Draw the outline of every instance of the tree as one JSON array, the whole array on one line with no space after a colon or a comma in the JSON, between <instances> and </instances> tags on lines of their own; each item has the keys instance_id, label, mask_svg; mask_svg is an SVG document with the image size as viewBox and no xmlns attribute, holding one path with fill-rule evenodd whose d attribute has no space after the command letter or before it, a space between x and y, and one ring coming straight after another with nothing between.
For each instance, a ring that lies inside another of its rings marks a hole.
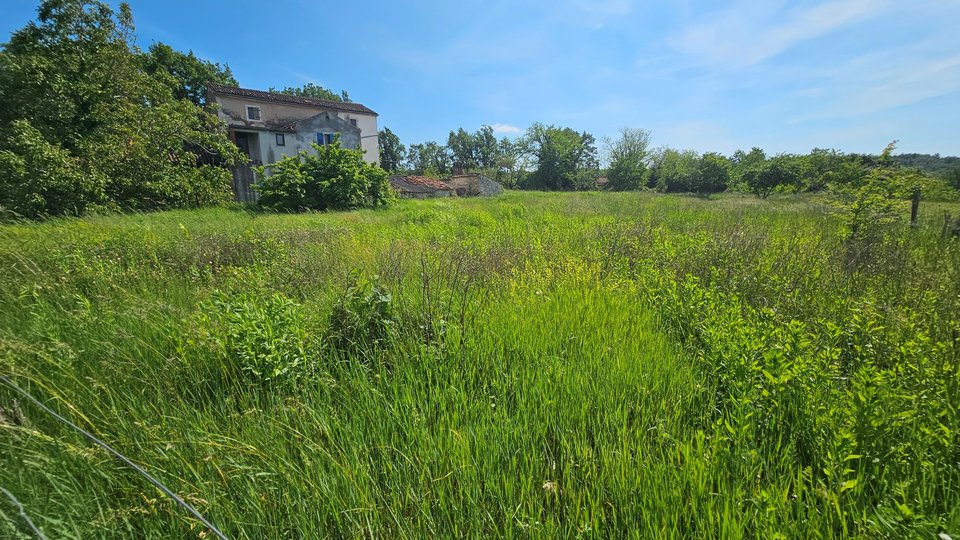
<instances>
[{"instance_id":1,"label":"tree","mask_svg":"<svg viewBox=\"0 0 960 540\"><path fill-rule=\"evenodd\" d=\"M727 187L729 180L730 163L725 157L717 153L705 153L700 158L696 174L693 179L691 190L699 196L707 197L711 194L724 191Z\"/></svg>"},{"instance_id":2,"label":"tree","mask_svg":"<svg viewBox=\"0 0 960 540\"><path fill-rule=\"evenodd\" d=\"M731 168L730 181L737 189L746 190L750 190L745 184L744 175L746 171L761 164L767 159L764 151L757 147L753 147L748 153L738 149L730 158Z\"/></svg>"},{"instance_id":3,"label":"tree","mask_svg":"<svg viewBox=\"0 0 960 540\"><path fill-rule=\"evenodd\" d=\"M658 149L657 155L652 159L655 165L651 176L657 190L664 192L693 192L697 184L697 176L699 172L699 157L695 151L689 150L680 151L668 148Z\"/></svg>"},{"instance_id":4,"label":"tree","mask_svg":"<svg viewBox=\"0 0 960 540\"><path fill-rule=\"evenodd\" d=\"M946 172L945 178L949 185L955 189L960 190L960 167L956 167Z\"/></svg>"},{"instance_id":5,"label":"tree","mask_svg":"<svg viewBox=\"0 0 960 540\"><path fill-rule=\"evenodd\" d=\"M779 155L771 159L755 165L744 171L743 178L749 190L764 200L776 189L783 186L797 185L801 178L803 171L800 165L793 156Z\"/></svg>"},{"instance_id":6,"label":"tree","mask_svg":"<svg viewBox=\"0 0 960 540\"><path fill-rule=\"evenodd\" d=\"M452 158L448 148L433 141L429 141L424 143L410 145L407 157L408 167L414 174L421 175L426 175L437 177L450 173Z\"/></svg>"},{"instance_id":7,"label":"tree","mask_svg":"<svg viewBox=\"0 0 960 540\"><path fill-rule=\"evenodd\" d=\"M480 129L475 132L473 136L474 150L473 154L478 166L483 169L493 169L497 167L499 159L500 145L495 135L492 127L488 125L482 125Z\"/></svg>"},{"instance_id":8,"label":"tree","mask_svg":"<svg viewBox=\"0 0 960 540\"><path fill-rule=\"evenodd\" d=\"M400 170L407 156L407 152L405 147L400 141L399 137L388 128L384 127L380 132L378 138L380 165L383 169L389 172L395 172Z\"/></svg>"},{"instance_id":9,"label":"tree","mask_svg":"<svg viewBox=\"0 0 960 540\"><path fill-rule=\"evenodd\" d=\"M351 102L347 91L341 90L339 94L320 85L311 82L306 84L301 87L284 87L281 91L271 86L268 91L304 97L334 101L345 102Z\"/></svg>"},{"instance_id":10,"label":"tree","mask_svg":"<svg viewBox=\"0 0 960 540\"><path fill-rule=\"evenodd\" d=\"M517 177L520 171L520 162L519 157L521 150L518 144L505 137L504 137L497 142L497 147L494 176L500 182L510 187L515 187L517 182Z\"/></svg>"},{"instance_id":11,"label":"tree","mask_svg":"<svg viewBox=\"0 0 960 540\"><path fill-rule=\"evenodd\" d=\"M209 204L226 200L230 194L230 173L225 168L198 164L200 154L218 155L228 164L240 154L217 119L189 101L174 98L167 75L155 77L146 72L140 52L131 44L133 29L130 7L122 3L116 13L105 3L79 0L45 0L38 9L38 20L15 32L0 55L0 94L5 102L0 111L0 146L5 174L0 174L0 202L7 210L32 217L46 215L83 212L87 207L104 205L132 209L154 209ZM77 185L77 191L68 194L66 185ZM77 184L77 174L86 178Z\"/></svg>"},{"instance_id":12,"label":"tree","mask_svg":"<svg viewBox=\"0 0 960 540\"><path fill-rule=\"evenodd\" d=\"M338 136L333 144L322 145L312 144L316 152L300 151L297 156L286 156L272 165L260 167L259 173L262 178L255 188L261 195L260 204L274 209L298 211L305 210L341 210L384 206L390 203L392 196L386 172L381 167L364 162L362 150L342 149Z\"/></svg>"},{"instance_id":13,"label":"tree","mask_svg":"<svg viewBox=\"0 0 960 540\"><path fill-rule=\"evenodd\" d=\"M841 201L841 206L845 211L844 219L849 239L861 241L873 239L884 227L903 219L898 207L899 202L914 193L919 193L923 179L918 170L901 168L892 157L897 141L892 141L884 150L878 158L878 165L872 168L855 183L838 186L835 190Z\"/></svg>"},{"instance_id":14,"label":"tree","mask_svg":"<svg viewBox=\"0 0 960 540\"><path fill-rule=\"evenodd\" d=\"M462 128L459 128L456 132L452 131L448 135L447 147L452 157L453 166L465 171L475 168L477 165L475 154L474 136Z\"/></svg>"},{"instance_id":15,"label":"tree","mask_svg":"<svg viewBox=\"0 0 960 540\"><path fill-rule=\"evenodd\" d=\"M620 137L615 140L608 138L604 141L608 164L607 176L610 189L617 190L633 190L638 189L644 185L648 173L647 164L650 132L642 129L625 128L620 129Z\"/></svg>"},{"instance_id":16,"label":"tree","mask_svg":"<svg viewBox=\"0 0 960 540\"><path fill-rule=\"evenodd\" d=\"M524 187L531 189L562 190L588 189L594 186L599 166L594 137L586 132L579 133L569 128L562 128L535 123L527 131L524 142L526 151L531 155L537 167L525 180Z\"/></svg>"},{"instance_id":17,"label":"tree","mask_svg":"<svg viewBox=\"0 0 960 540\"><path fill-rule=\"evenodd\" d=\"M202 60L196 57L192 51L184 54L163 43L154 43L142 57L147 73L153 75L164 73L169 74L171 78L168 83L172 86L174 96L178 99L187 99L197 105L205 105L206 84L211 82L230 86L239 86L228 66Z\"/></svg>"}]
</instances>

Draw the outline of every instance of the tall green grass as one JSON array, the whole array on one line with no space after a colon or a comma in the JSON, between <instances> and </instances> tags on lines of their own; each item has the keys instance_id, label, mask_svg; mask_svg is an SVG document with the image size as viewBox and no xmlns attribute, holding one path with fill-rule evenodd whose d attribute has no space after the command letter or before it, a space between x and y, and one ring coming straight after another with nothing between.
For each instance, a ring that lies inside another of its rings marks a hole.
<instances>
[{"instance_id":1,"label":"tall green grass","mask_svg":"<svg viewBox=\"0 0 960 540\"><path fill-rule=\"evenodd\" d=\"M405 201L388 211L273 216L226 209L62 220L0 228L0 372L158 476L232 538L379 537L933 537L942 532L960 536L960 341L960 239L944 237L935 211L918 228L890 228L868 242L847 242L829 204L806 198L708 200L640 194L511 194L492 200ZM10 392L0 387L0 480L48 537L204 537L210 534L144 480ZM0 536L30 538L14 507L0 501Z\"/></svg>"}]
</instances>

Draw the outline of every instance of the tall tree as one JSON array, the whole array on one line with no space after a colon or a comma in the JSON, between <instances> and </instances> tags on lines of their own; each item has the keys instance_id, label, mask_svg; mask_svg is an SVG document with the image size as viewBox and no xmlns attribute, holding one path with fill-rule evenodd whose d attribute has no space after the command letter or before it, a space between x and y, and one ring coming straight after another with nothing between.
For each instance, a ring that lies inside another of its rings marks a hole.
<instances>
[{"instance_id":1,"label":"tall tree","mask_svg":"<svg viewBox=\"0 0 960 540\"><path fill-rule=\"evenodd\" d=\"M781 154L773 158L751 166L743 174L743 178L750 191L756 194L758 198L766 198L777 189L786 186L798 185L804 173L801 164L792 156Z\"/></svg>"},{"instance_id":2,"label":"tall tree","mask_svg":"<svg viewBox=\"0 0 960 540\"><path fill-rule=\"evenodd\" d=\"M410 145L407 159L408 167L414 174L437 177L450 173L452 162L452 157L448 148L433 141L429 141L424 143Z\"/></svg>"},{"instance_id":3,"label":"tall tree","mask_svg":"<svg viewBox=\"0 0 960 540\"><path fill-rule=\"evenodd\" d=\"M655 183L656 190L667 192L690 192L695 191L698 179L700 161L697 153L692 150L680 151L668 148L658 149L658 155L653 158L655 165L651 175L651 181Z\"/></svg>"},{"instance_id":4,"label":"tall tree","mask_svg":"<svg viewBox=\"0 0 960 540\"><path fill-rule=\"evenodd\" d=\"M396 172L400 170L407 156L407 152L405 147L401 142L398 136L392 132L389 128L385 127L380 131L378 138L380 165L384 170L391 172Z\"/></svg>"},{"instance_id":5,"label":"tall tree","mask_svg":"<svg viewBox=\"0 0 960 540\"><path fill-rule=\"evenodd\" d=\"M579 133L570 128L563 128L535 123L527 131L525 138L526 151L530 153L537 168L524 180L525 187L533 189L562 190L588 189L594 186L599 166L594 136L586 132Z\"/></svg>"},{"instance_id":6,"label":"tall tree","mask_svg":"<svg viewBox=\"0 0 960 540\"><path fill-rule=\"evenodd\" d=\"M701 196L706 197L714 193L718 193L724 191L727 187L729 180L730 163L727 158L717 153L705 153L700 158L695 176L690 190Z\"/></svg>"},{"instance_id":7,"label":"tall tree","mask_svg":"<svg viewBox=\"0 0 960 540\"><path fill-rule=\"evenodd\" d=\"M483 125L480 129L475 132L473 136L474 148L474 156L478 166L483 169L493 169L497 167L500 148L499 143L495 135L492 127L488 125Z\"/></svg>"},{"instance_id":8,"label":"tall tree","mask_svg":"<svg viewBox=\"0 0 960 540\"><path fill-rule=\"evenodd\" d=\"M632 190L641 188L646 181L647 171L647 163L650 134L648 130L629 128L620 129L620 135L618 139L605 138L604 142L606 157L608 164L607 176L610 188L614 190Z\"/></svg>"},{"instance_id":9,"label":"tall tree","mask_svg":"<svg viewBox=\"0 0 960 540\"><path fill-rule=\"evenodd\" d=\"M275 92L292 95L333 101L348 102L352 102L346 90L341 90L339 94L334 91L317 84L311 82L299 87L284 87L281 91L273 87L268 88L270 92Z\"/></svg>"},{"instance_id":10,"label":"tall tree","mask_svg":"<svg viewBox=\"0 0 960 540\"><path fill-rule=\"evenodd\" d=\"M201 106L205 104L205 91L207 83L216 83L231 86L239 86L228 65L211 62L199 59L192 51L185 53L178 51L163 43L154 43L143 56L143 60L147 73L153 75L166 72L172 78L167 82L172 86L174 95L178 99L187 99L194 103Z\"/></svg>"},{"instance_id":11,"label":"tall tree","mask_svg":"<svg viewBox=\"0 0 960 540\"><path fill-rule=\"evenodd\" d=\"M458 128L458 130L449 132L447 143L453 162L453 166L464 171L474 169L477 165L477 161L475 155L475 144L473 135L462 128Z\"/></svg>"},{"instance_id":12,"label":"tall tree","mask_svg":"<svg viewBox=\"0 0 960 540\"><path fill-rule=\"evenodd\" d=\"M140 53L132 43L132 13L125 3L115 12L105 2L77 0L45 0L38 9L38 20L15 32L0 54L0 92L5 104L0 110L0 206L27 216L79 212L90 205L106 205L140 209L196 205L219 201L229 196L229 172L219 167L197 166L198 153L218 154L231 161L238 153L216 118L187 100L175 99L165 81L146 73ZM70 195L69 209L63 205L62 177L75 179L79 173L85 179L79 192Z\"/></svg>"}]
</instances>

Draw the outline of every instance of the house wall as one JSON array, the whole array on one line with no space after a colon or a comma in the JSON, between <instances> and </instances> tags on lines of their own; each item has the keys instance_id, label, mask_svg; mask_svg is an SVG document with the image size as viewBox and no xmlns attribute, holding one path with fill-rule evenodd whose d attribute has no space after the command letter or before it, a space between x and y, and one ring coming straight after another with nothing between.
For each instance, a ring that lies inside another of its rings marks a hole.
<instances>
[{"instance_id":1,"label":"house wall","mask_svg":"<svg viewBox=\"0 0 960 540\"><path fill-rule=\"evenodd\" d=\"M221 119L235 129L242 129L248 127L255 129L265 129L267 124L273 125L284 124L311 118L323 112L329 112L331 117L335 116L349 126L351 119L356 119L359 132L355 145L348 146L346 133L348 129L335 129L341 132L345 147L361 148L364 152L364 160L370 163L379 163L377 115L330 110L318 107L267 102L236 96L223 96L217 95L213 97L220 106L218 113ZM261 155L268 159L271 149L277 160L283 155L295 154L298 150L294 150L292 146L276 147L274 132L265 132L260 140ZM246 105L259 106L261 110L261 121L249 121L246 117ZM315 132L313 138L306 141L306 145L298 149L309 148L309 142L315 141ZM276 160L264 159L265 164ZM292 134L286 133L288 140Z\"/></svg>"},{"instance_id":2,"label":"house wall","mask_svg":"<svg viewBox=\"0 0 960 540\"><path fill-rule=\"evenodd\" d=\"M328 119L325 114L321 113L313 117L297 123L297 133L283 132L285 145L281 146L276 144L276 136L278 132L263 132L261 136L261 148L265 163L273 163L285 156L292 156L303 150L312 150L312 143L316 142L316 133L339 133L343 147L354 149L359 147L361 143L361 130L331 113Z\"/></svg>"},{"instance_id":3,"label":"house wall","mask_svg":"<svg viewBox=\"0 0 960 540\"><path fill-rule=\"evenodd\" d=\"M452 187L457 194L461 196L489 196L496 195L503 192L502 186L497 182L482 175L455 175L444 181Z\"/></svg>"}]
</instances>

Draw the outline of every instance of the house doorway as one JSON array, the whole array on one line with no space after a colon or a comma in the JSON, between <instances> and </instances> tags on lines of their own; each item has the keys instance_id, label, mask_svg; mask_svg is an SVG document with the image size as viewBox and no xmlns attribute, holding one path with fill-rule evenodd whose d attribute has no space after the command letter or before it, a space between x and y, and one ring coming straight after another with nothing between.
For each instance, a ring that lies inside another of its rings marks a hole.
<instances>
[{"instance_id":1,"label":"house doorway","mask_svg":"<svg viewBox=\"0 0 960 540\"><path fill-rule=\"evenodd\" d=\"M246 132L235 132L235 142L239 149L248 157L251 164L256 165L260 165L262 164L259 145L259 134Z\"/></svg>"}]
</instances>

